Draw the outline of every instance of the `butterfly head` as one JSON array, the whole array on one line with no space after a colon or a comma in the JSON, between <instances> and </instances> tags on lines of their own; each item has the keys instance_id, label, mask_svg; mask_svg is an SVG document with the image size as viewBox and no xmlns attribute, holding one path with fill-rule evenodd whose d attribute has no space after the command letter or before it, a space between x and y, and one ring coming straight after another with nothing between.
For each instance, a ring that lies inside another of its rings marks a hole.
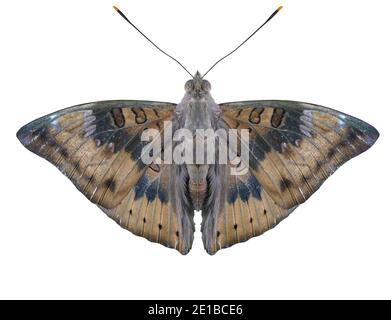
<instances>
[{"instance_id":1,"label":"butterfly head","mask_svg":"<svg viewBox=\"0 0 391 320\"><path fill-rule=\"evenodd\" d=\"M197 71L193 78L193 79L188 80L185 84L185 90L187 94L189 94L194 97L199 98L206 97L204 96L208 95L211 89L211 85L209 81L207 80L202 79L202 77L199 71Z\"/></svg>"}]
</instances>

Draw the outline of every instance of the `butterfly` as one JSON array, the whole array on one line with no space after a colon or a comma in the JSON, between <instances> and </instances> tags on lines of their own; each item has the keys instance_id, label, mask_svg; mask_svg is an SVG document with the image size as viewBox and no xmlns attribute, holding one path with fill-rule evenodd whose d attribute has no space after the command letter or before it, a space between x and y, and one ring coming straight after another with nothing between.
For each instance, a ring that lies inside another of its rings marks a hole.
<instances>
[{"instance_id":1,"label":"butterfly","mask_svg":"<svg viewBox=\"0 0 391 320\"><path fill-rule=\"evenodd\" d=\"M363 121L338 111L314 104L292 101L268 100L246 101L217 104L211 96L211 85L198 71L185 85L185 95L179 104L172 103L132 100L102 101L78 105L55 112L33 121L20 129L17 134L18 139L29 150L52 163L93 203L121 226L134 234L186 254L191 250L195 228L193 217L196 210L202 211L202 238L205 250L210 254L257 236L274 227L314 193L331 174L345 162L370 148L380 135L375 128ZM187 128L194 134L197 128L207 128L218 130L248 130L249 140L246 149L248 156L247 169L244 174L236 175L232 174L230 165L216 162L207 164L169 163L156 160L169 149L165 144L159 145L159 152L150 163L145 163L142 158L147 142L142 139L143 132L152 128L164 142L164 127L166 122L171 122L174 130ZM124 17L123 13L116 9Z\"/></svg>"}]
</instances>

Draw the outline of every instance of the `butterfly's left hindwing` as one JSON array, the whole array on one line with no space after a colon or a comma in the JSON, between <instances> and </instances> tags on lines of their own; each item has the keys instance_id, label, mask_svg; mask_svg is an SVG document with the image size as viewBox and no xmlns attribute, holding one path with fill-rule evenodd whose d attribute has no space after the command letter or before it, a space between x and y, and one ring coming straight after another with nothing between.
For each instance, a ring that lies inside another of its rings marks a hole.
<instances>
[{"instance_id":1,"label":"butterfly's left hindwing","mask_svg":"<svg viewBox=\"0 0 391 320\"><path fill-rule=\"evenodd\" d=\"M101 208L107 215L116 221L119 225L137 235L144 237L150 241L159 243L167 247L176 249L183 254L187 254L190 250L192 246L194 229L193 214L194 210L189 199L185 193L186 188L187 174L185 166L167 165L162 164L160 165L155 164L152 166L148 167L145 173L135 186L118 206L112 209Z\"/></svg>"},{"instance_id":2,"label":"butterfly's left hindwing","mask_svg":"<svg viewBox=\"0 0 391 320\"><path fill-rule=\"evenodd\" d=\"M242 176L231 176L223 166L209 172L209 181L215 181L215 186L210 186L209 197L219 197L220 201L216 201L211 204L205 203L203 210L207 212L203 227L203 237L206 250L212 254L222 248L244 241L273 227L300 204L307 200L336 169L347 161L363 152L373 145L379 135L375 128L360 120L337 111L320 106L305 103L289 101L247 101L222 104L218 127L226 129L249 129L249 172Z\"/></svg>"},{"instance_id":3,"label":"butterfly's left hindwing","mask_svg":"<svg viewBox=\"0 0 391 320\"><path fill-rule=\"evenodd\" d=\"M135 217L146 213L138 213L137 210L150 210L151 202L156 207L161 205L161 210L153 209L160 214L160 219L147 219L157 225L152 228L148 223L143 221L145 216L139 221L131 221L124 226L135 233L178 250L185 254L191 247L192 230L181 230L185 225L179 223L180 218L177 204L171 205L170 198L167 193L169 186L166 175L159 176L158 182L152 174L159 167L153 164L149 166L143 163L141 156L144 145L148 142L142 142L140 136L145 129L155 129L162 133L165 121L172 120L175 105L170 103L141 101L124 101L105 101L85 104L65 109L33 121L20 129L17 134L18 138L26 148L49 161L65 174L88 199L99 206L112 217L116 219L121 216L129 217L128 203L130 198L145 199L149 204L139 205L134 213ZM151 236L150 232L156 232L156 228L161 231L159 236ZM120 213L121 208L128 210L126 213ZM166 173L171 169L164 168ZM151 197L155 192L158 196ZM155 189L160 185L160 190ZM123 221L118 222L123 225Z\"/></svg>"},{"instance_id":4,"label":"butterfly's left hindwing","mask_svg":"<svg viewBox=\"0 0 391 320\"><path fill-rule=\"evenodd\" d=\"M231 174L231 167L227 165L219 165L217 166L211 166L208 175L209 186L208 187L208 196L202 209L203 213L202 233L205 250L210 254L215 254L218 250L229 247L237 243L243 242L253 237L260 235L275 226L292 212L295 208L285 209L278 206L263 188L256 178L249 171L247 174L238 176Z\"/></svg>"}]
</instances>

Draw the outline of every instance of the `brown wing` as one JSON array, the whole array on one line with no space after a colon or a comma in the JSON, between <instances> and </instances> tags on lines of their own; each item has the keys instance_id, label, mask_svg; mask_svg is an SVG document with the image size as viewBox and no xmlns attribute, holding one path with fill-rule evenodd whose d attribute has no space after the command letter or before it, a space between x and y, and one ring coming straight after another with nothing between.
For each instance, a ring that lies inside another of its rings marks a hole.
<instances>
[{"instance_id":1,"label":"brown wing","mask_svg":"<svg viewBox=\"0 0 391 320\"><path fill-rule=\"evenodd\" d=\"M98 205L109 214L124 215L119 213L121 208L127 205L126 201L135 193L142 180L149 177L152 169L141 160L142 151L145 144L140 139L142 132L146 129L156 129L161 133L163 129L163 121L172 120L174 104L160 102L138 101L124 101L106 101L84 104L59 111L36 120L21 128L16 135L26 148L49 161L62 171L89 200ZM180 234L178 240L184 234L174 221L178 212L164 208L162 212L162 219L172 219L168 225L171 233L164 234L164 229L158 239L169 246L176 247L173 238L178 230ZM140 227L131 225L130 230L149 237L149 232L140 231ZM167 184L167 177L163 175L161 181ZM183 253L185 246L180 244ZM141 210L146 209L140 205Z\"/></svg>"},{"instance_id":2,"label":"brown wing","mask_svg":"<svg viewBox=\"0 0 391 320\"><path fill-rule=\"evenodd\" d=\"M187 172L185 166L167 165L160 165L154 164L149 166L145 173L138 181L135 186L117 207L110 209L106 209L102 207L102 210L122 227L139 236L147 238L148 240L162 244L167 247L176 249L183 254L187 254L190 250L192 245L194 229L193 214L194 210L185 192L186 188Z\"/></svg>"},{"instance_id":3,"label":"brown wing","mask_svg":"<svg viewBox=\"0 0 391 320\"><path fill-rule=\"evenodd\" d=\"M244 242L251 238L259 235L272 228L291 213L295 208L288 209L284 209L277 205L262 187L256 178L249 171L246 175L236 176L230 174L230 166L226 165L211 166L208 175L209 187L208 192L208 198L203 207L203 218L202 231L205 250L210 254L215 254L218 250L229 247L237 243Z\"/></svg>"},{"instance_id":4,"label":"brown wing","mask_svg":"<svg viewBox=\"0 0 391 320\"><path fill-rule=\"evenodd\" d=\"M147 128L154 128L163 131L163 121L171 119L174 105L166 103L131 101L102 101L69 108L33 121L20 129L17 134L18 138L26 148L49 161L62 171L89 200L107 208L112 208L118 205L145 171L146 167L141 160L141 151L144 145L140 140L141 133Z\"/></svg>"},{"instance_id":5,"label":"brown wing","mask_svg":"<svg viewBox=\"0 0 391 320\"><path fill-rule=\"evenodd\" d=\"M204 226L209 233L203 238L206 249L213 253L219 249L248 239L269 229L286 216L300 204L307 200L334 171L345 162L368 149L378 139L378 133L375 128L360 120L334 110L310 104L290 101L251 101L221 104L220 128L248 129L250 133L249 154L249 172L247 176L231 176L212 173L219 182L217 188L221 198L220 207L212 209L207 206L203 209L209 212L215 222ZM254 229L255 217L260 217L263 210L272 217ZM238 211L244 216L242 230L236 220ZM255 197L254 186L260 190L259 197ZM225 192L219 185L228 185Z\"/></svg>"}]
</instances>

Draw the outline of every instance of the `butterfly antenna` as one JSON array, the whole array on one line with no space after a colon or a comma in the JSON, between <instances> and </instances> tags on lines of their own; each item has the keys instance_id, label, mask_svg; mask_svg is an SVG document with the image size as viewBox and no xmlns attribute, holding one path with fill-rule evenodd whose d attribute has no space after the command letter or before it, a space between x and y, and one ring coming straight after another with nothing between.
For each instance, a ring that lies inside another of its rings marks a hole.
<instances>
[{"instance_id":1,"label":"butterfly antenna","mask_svg":"<svg viewBox=\"0 0 391 320\"><path fill-rule=\"evenodd\" d=\"M264 23L257 28L252 34L241 43L233 50L224 56L214 63L202 77L203 78L220 62L232 54L236 51L243 45L252 37L264 26L284 7L280 6L279 6Z\"/></svg>"},{"instance_id":2,"label":"butterfly antenna","mask_svg":"<svg viewBox=\"0 0 391 320\"><path fill-rule=\"evenodd\" d=\"M172 59L173 60L177 63L193 78L194 78L192 74L176 59L167 53L159 47L151 40L140 30L128 19L122 11L115 6L113 6L113 9L118 12L119 15L126 21L136 30L147 40L156 48L165 55Z\"/></svg>"}]
</instances>

